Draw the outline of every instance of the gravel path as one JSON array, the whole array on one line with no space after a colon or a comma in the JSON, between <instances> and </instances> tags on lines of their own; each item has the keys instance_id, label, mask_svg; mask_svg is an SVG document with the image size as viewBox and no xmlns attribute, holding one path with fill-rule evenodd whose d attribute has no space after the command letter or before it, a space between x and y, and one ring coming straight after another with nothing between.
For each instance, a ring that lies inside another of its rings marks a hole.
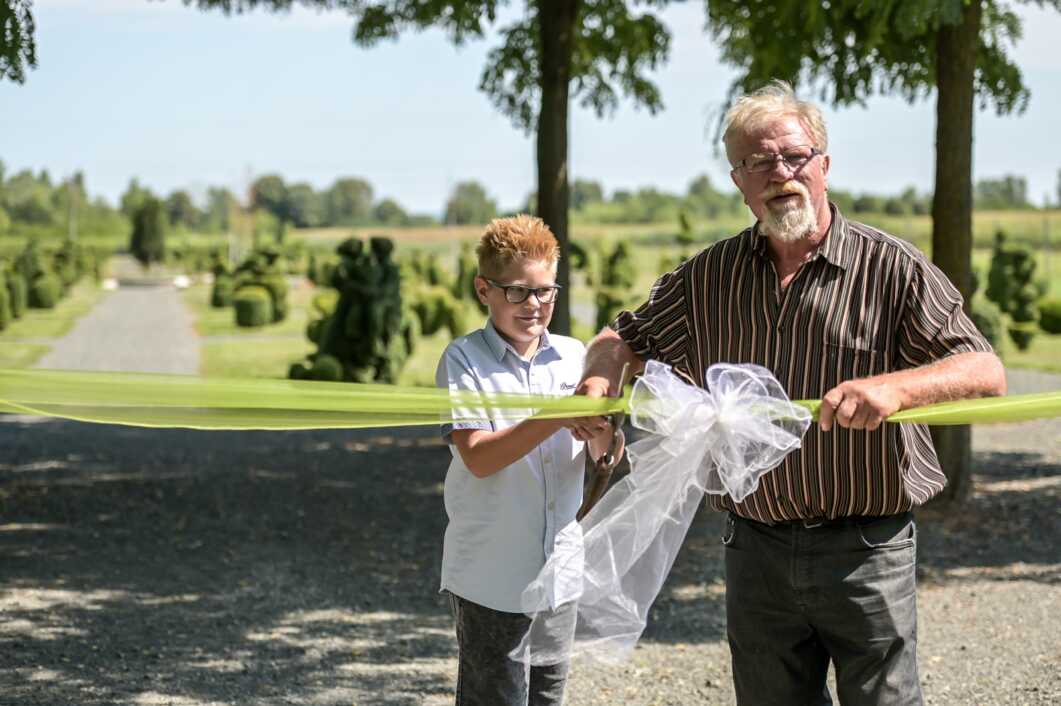
<instances>
[{"instance_id":1,"label":"gravel path","mask_svg":"<svg viewBox=\"0 0 1061 706\"><path fill-rule=\"evenodd\" d=\"M138 285L124 284L80 320L68 334L54 343L52 349L36 363L38 368L196 374L199 369L199 341L192 327L192 320L175 288L169 285L147 284Z\"/></svg>"},{"instance_id":2,"label":"gravel path","mask_svg":"<svg viewBox=\"0 0 1061 706\"><path fill-rule=\"evenodd\" d=\"M441 493L448 452L431 429L246 433L138 429L0 416L0 627L0 705L105 704L196 706L219 704L452 704L456 647L445 602L436 594L444 516ZM1057 704L1061 698L1061 421L975 429L975 492L967 505L947 517L928 509L920 514L920 659L926 700L932 704ZM733 704L726 642L720 516L703 511L696 520L633 659L621 667L574 666L568 705ZM195 372L197 352L175 290L145 287L116 292L64 340L47 366ZM1061 388L1061 377L1014 371L1010 382L1013 393ZM113 326L106 351L94 350L87 332L95 325Z\"/></svg>"}]
</instances>

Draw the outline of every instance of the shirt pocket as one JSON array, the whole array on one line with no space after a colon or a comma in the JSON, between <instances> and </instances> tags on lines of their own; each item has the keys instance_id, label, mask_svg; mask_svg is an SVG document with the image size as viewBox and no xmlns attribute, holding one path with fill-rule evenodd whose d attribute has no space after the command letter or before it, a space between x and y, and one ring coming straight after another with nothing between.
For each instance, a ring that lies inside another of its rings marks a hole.
<instances>
[{"instance_id":1,"label":"shirt pocket","mask_svg":"<svg viewBox=\"0 0 1061 706\"><path fill-rule=\"evenodd\" d=\"M885 356L878 351L868 348L847 344L827 342L826 347L825 371L829 386L834 386L846 380L869 377L886 372L885 361Z\"/></svg>"}]
</instances>

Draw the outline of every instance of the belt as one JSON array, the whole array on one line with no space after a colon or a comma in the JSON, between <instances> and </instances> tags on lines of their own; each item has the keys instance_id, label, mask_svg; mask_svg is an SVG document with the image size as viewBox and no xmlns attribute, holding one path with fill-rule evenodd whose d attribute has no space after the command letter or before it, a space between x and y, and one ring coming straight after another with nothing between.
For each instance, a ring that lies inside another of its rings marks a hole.
<instances>
[{"instance_id":1,"label":"belt","mask_svg":"<svg viewBox=\"0 0 1061 706\"><path fill-rule=\"evenodd\" d=\"M885 519L907 518L913 513L906 512L889 515L867 516L863 515L832 518L823 517L801 518L776 522L772 526L781 527L801 527L805 529L821 529L861 526ZM752 522L758 521L733 515L741 519Z\"/></svg>"}]
</instances>

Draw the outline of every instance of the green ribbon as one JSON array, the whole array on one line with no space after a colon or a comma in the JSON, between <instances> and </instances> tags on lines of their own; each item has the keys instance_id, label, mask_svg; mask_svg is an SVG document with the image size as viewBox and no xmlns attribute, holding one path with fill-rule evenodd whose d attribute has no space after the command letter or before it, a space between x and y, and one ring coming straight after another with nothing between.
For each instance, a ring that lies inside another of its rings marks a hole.
<instances>
[{"instance_id":1,"label":"green ribbon","mask_svg":"<svg viewBox=\"0 0 1061 706\"><path fill-rule=\"evenodd\" d=\"M56 417L80 421L148 427L229 430L283 430L434 425L444 421L478 419L564 418L603 415L629 410L629 396L618 398L453 392L444 389L368 384L286 380L207 378L154 374L37 370L0 370L0 412ZM1061 416L1061 390L1053 392L959 401L905 410L889 417L887 421L941 425L1009 423ZM817 400L796 401L817 416L821 402Z\"/></svg>"}]
</instances>

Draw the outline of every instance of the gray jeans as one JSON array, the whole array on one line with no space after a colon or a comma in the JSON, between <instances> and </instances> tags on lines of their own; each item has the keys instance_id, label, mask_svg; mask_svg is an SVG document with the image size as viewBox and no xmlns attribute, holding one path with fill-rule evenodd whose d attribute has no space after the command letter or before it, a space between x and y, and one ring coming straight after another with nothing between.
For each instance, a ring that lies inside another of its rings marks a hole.
<instances>
[{"instance_id":1,"label":"gray jeans","mask_svg":"<svg viewBox=\"0 0 1061 706\"><path fill-rule=\"evenodd\" d=\"M509 652L518 646L530 627L531 622L527 615L493 610L449 593L455 621L459 655L456 706L561 706L569 667L568 663L530 668L508 657Z\"/></svg>"},{"instance_id":2,"label":"gray jeans","mask_svg":"<svg viewBox=\"0 0 1061 706\"><path fill-rule=\"evenodd\" d=\"M916 658L916 597L915 576L916 530L911 513L877 518L860 518L849 523L806 527L798 523L771 526L729 515L723 539L725 547L727 624L737 702L749 706L817 706L833 703L825 683L830 659L835 666L838 698L843 706L909 706L922 704Z\"/></svg>"}]
</instances>

